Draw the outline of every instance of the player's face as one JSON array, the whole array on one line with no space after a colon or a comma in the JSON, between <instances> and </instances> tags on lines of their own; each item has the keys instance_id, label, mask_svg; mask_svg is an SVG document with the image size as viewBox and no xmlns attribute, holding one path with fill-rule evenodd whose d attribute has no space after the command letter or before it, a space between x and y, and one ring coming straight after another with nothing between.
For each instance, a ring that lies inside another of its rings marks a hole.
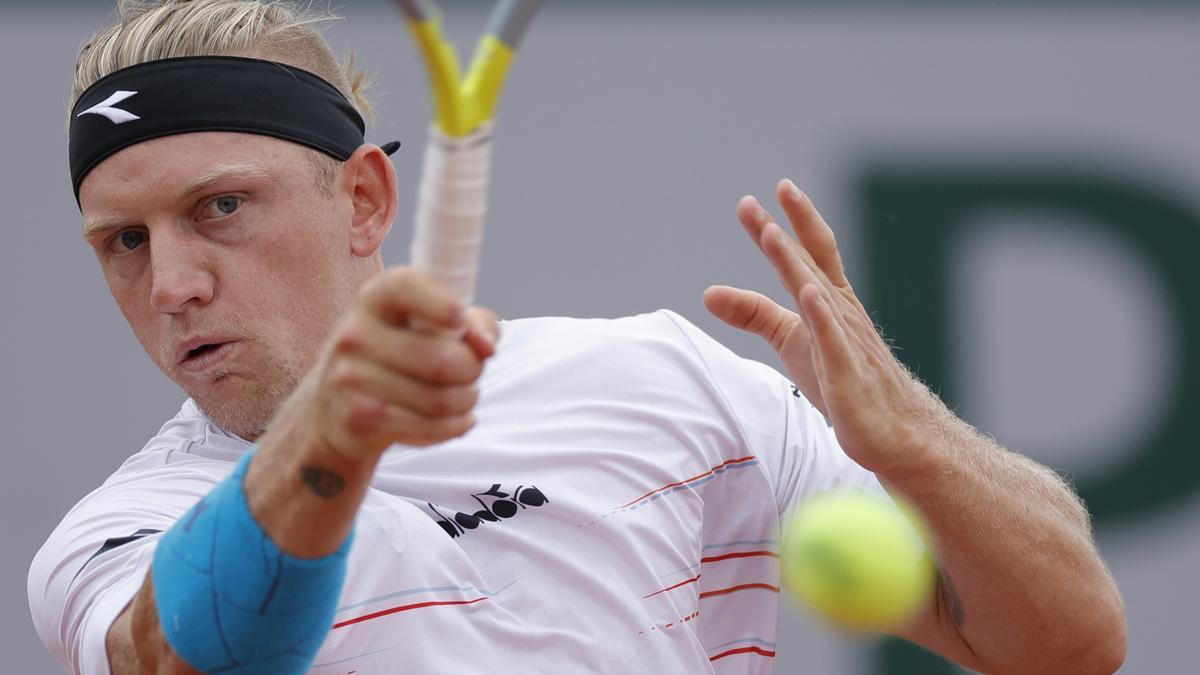
<instances>
[{"instance_id":1,"label":"player's face","mask_svg":"<svg viewBox=\"0 0 1200 675\"><path fill-rule=\"evenodd\" d=\"M188 393L222 428L247 438L256 436L314 361L324 339L361 281L362 261L352 254L347 234L353 211L350 198L318 189L315 166L301 146L268 137L216 132L187 134L152 140L128 148L103 161L83 182L80 193L87 241L94 248L113 296L141 344L159 368Z\"/></svg>"}]
</instances>

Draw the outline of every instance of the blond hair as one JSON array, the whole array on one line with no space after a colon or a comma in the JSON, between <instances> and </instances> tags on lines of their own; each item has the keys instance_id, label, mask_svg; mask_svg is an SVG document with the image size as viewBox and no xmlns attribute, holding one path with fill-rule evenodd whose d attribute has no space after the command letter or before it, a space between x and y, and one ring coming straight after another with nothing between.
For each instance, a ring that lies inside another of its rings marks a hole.
<instances>
[{"instance_id":1,"label":"blond hair","mask_svg":"<svg viewBox=\"0 0 1200 675\"><path fill-rule=\"evenodd\" d=\"M278 0L117 0L115 22L99 31L83 45L77 57L69 107L73 108L81 94L93 83L112 72L147 61L186 56L242 56L276 61L312 72L337 87L365 118L372 119L372 108L364 93L368 83L364 71L356 67L352 56L340 63L319 31L321 25L339 19L336 15Z\"/></svg>"}]
</instances>

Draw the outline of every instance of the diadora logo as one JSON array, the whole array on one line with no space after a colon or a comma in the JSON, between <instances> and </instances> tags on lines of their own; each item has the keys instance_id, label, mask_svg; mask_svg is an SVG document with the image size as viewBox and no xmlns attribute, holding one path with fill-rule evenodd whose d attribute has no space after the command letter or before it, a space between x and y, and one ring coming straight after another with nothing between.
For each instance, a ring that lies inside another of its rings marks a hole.
<instances>
[{"instance_id":1,"label":"diadora logo","mask_svg":"<svg viewBox=\"0 0 1200 675\"><path fill-rule=\"evenodd\" d=\"M114 107L117 104L139 93L134 91L117 91L100 103L78 114L77 118L89 114L102 115L117 125L140 119L140 117L126 110Z\"/></svg>"},{"instance_id":2,"label":"diadora logo","mask_svg":"<svg viewBox=\"0 0 1200 675\"><path fill-rule=\"evenodd\" d=\"M548 503L548 499L537 487L520 485L510 493L502 490L501 484L493 484L488 491L469 495L480 505L481 509L470 513L464 512L454 513L449 517L431 503L427 503L437 522L450 537L455 538L462 536L469 530L474 530L485 522L496 523L513 517L522 511L532 507L540 507Z\"/></svg>"}]
</instances>

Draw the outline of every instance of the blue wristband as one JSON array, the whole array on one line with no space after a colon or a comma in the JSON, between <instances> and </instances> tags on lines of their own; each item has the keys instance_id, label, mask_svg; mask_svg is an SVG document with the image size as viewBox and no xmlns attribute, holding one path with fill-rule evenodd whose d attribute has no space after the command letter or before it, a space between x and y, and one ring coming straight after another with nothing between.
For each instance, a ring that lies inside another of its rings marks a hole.
<instances>
[{"instance_id":1,"label":"blue wristband","mask_svg":"<svg viewBox=\"0 0 1200 675\"><path fill-rule=\"evenodd\" d=\"M307 671L332 625L345 573L353 532L333 555L315 559L301 559L281 552L252 517L243 489L244 477L254 449L243 456L232 475L211 491L163 535L155 551L152 574L158 616L164 634L176 653L195 670L242 675L253 673L301 674Z\"/></svg>"}]
</instances>

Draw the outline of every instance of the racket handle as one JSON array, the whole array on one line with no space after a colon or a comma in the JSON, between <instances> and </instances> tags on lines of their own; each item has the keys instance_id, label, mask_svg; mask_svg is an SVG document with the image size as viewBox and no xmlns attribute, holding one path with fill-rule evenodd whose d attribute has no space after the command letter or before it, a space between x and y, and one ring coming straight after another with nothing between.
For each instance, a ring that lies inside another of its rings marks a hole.
<instances>
[{"instance_id":1,"label":"racket handle","mask_svg":"<svg viewBox=\"0 0 1200 675\"><path fill-rule=\"evenodd\" d=\"M492 142L492 123L488 123L467 137L452 138L431 126L417 198L417 206L410 252L412 265L418 270L443 283L465 307L473 303L486 212Z\"/></svg>"}]
</instances>

